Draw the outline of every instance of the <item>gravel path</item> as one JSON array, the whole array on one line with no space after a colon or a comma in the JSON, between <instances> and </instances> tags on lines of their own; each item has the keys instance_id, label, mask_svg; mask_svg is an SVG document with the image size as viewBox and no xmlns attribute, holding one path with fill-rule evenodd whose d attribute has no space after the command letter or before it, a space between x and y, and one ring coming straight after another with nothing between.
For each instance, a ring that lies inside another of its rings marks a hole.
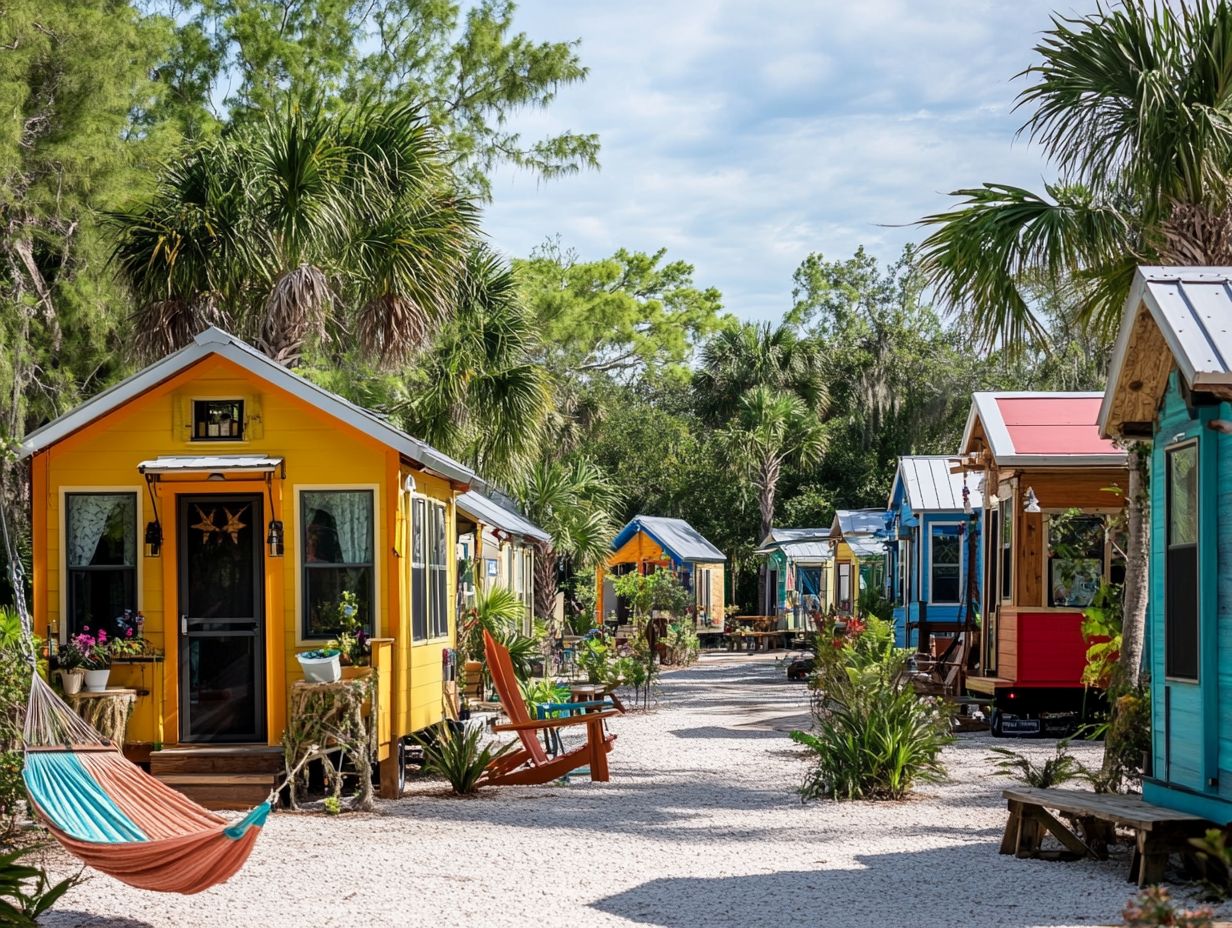
<instances>
[{"instance_id":1,"label":"gravel path","mask_svg":"<svg viewBox=\"0 0 1232 928\"><path fill-rule=\"evenodd\" d=\"M996 853L1006 813L998 791L1007 782L991 772L988 736L964 735L945 755L952 782L923 788L907 803L800 803L793 792L804 766L785 732L808 722L804 687L783 681L782 670L762 656L710 655L694 668L664 675L658 711L616 719L612 727L621 735L611 755L612 783L490 790L473 801L444 798L439 783L417 782L410 796L371 815L274 815L246 868L229 883L192 898L141 893L100 875L72 891L44 923L59 928L287 926L576 926L641 925L693 928L809 925L848 928L972 926L1083 926L1116 924L1130 894L1125 856L1101 863L1021 861ZM1099 747L1080 743L1074 750L1084 762L1097 763ZM1026 742L1016 746L1029 753L1051 754L1052 742Z\"/></svg>"}]
</instances>

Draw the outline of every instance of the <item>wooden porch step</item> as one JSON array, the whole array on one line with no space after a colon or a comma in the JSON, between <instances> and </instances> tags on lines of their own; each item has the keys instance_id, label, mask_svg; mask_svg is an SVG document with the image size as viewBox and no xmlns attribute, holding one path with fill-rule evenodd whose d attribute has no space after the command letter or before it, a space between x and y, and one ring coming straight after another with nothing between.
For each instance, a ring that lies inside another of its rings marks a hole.
<instances>
[{"instance_id":1,"label":"wooden porch step","mask_svg":"<svg viewBox=\"0 0 1232 928\"><path fill-rule=\"evenodd\" d=\"M162 783L178 788L192 786L212 786L233 785L237 786L258 785L263 786L267 791L274 786L278 779L277 775L257 774L199 774L185 775L170 774L157 777Z\"/></svg>"},{"instance_id":2,"label":"wooden porch step","mask_svg":"<svg viewBox=\"0 0 1232 928\"><path fill-rule=\"evenodd\" d=\"M241 774L222 773L218 774L203 773L199 774L164 774L159 776L160 781L206 808L214 810L237 810L248 809L266 800L271 790L278 784L279 776L273 773Z\"/></svg>"},{"instance_id":3,"label":"wooden porch step","mask_svg":"<svg viewBox=\"0 0 1232 928\"><path fill-rule=\"evenodd\" d=\"M160 778L164 775L219 774L277 774L284 770L283 752L281 746L258 745L194 746L178 746L150 752L150 772Z\"/></svg>"}]
</instances>

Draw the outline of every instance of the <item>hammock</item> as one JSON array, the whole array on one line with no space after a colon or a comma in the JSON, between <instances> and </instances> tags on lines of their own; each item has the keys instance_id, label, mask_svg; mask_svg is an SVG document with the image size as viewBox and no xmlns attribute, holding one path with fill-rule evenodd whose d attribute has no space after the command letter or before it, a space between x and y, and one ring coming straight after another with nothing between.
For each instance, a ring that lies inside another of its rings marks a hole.
<instances>
[{"instance_id":1,"label":"hammock","mask_svg":"<svg viewBox=\"0 0 1232 928\"><path fill-rule=\"evenodd\" d=\"M23 569L11 546L1 505L0 522L9 563L9 574L22 627L22 649L33 673L24 727L25 757L23 777L33 810L61 845L88 865L136 888L191 895L223 882L239 870L249 856L280 788L235 824L193 802L133 764L65 704L38 672L31 622L24 600Z\"/></svg>"}]
</instances>

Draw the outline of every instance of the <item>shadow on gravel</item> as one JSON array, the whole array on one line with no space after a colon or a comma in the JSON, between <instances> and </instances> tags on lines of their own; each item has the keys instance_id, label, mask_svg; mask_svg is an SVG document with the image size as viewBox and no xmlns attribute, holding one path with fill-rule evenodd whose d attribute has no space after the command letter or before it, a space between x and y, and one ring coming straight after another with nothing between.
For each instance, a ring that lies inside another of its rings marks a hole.
<instances>
[{"instance_id":1,"label":"shadow on gravel","mask_svg":"<svg viewBox=\"0 0 1232 928\"><path fill-rule=\"evenodd\" d=\"M153 928L151 923L122 916L102 916L77 910L53 910L39 917L39 925L45 928Z\"/></svg>"},{"instance_id":2,"label":"shadow on gravel","mask_svg":"<svg viewBox=\"0 0 1232 928\"><path fill-rule=\"evenodd\" d=\"M673 730L669 733L679 738L686 739L733 739L784 738L783 733L773 730L753 728L729 728L718 726L702 726Z\"/></svg>"},{"instance_id":3,"label":"shadow on gravel","mask_svg":"<svg viewBox=\"0 0 1232 928\"><path fill-rule=\"evenodd\" d=\"M838 928L889 928L900 924L926 927L995 925L1000 928L1112 923L1119 915L1120 905L1110 911L1108 895L1075 893L1051 900L1052 913L1042 912L1029 891L1020 896L996 891L994 887L1030 886L1048 882L1049 868L1060 866L1101 866L1097 864L1059 864L1002 857L986 842L969 846L857 857L857 869L797 870L743 876L654 879L591 904L594 909L641 924L674 928L698 928L808 925ZM1109 888L1122 886L1123 876L1116 867L1106 869Z\"/></svg>"}]
</instances>

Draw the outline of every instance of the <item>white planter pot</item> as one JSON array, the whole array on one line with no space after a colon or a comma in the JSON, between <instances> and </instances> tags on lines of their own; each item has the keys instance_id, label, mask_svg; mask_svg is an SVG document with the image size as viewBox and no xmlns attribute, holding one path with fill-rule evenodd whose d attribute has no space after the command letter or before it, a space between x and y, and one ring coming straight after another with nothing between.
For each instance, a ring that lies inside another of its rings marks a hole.
<instances>
[{"instance_id":1,"label":"white planter pot","mask_svg":"<svg viewBox=\"0 0 1232 928\"><path fill-rule=\"evenodd\" d=\"M303 654L296 655L307 682L324 683L336 682L341 679L341 672L340 653L334 651L330 656L322 657L308 657Z\"/></svg>"},{"instance_id":2,"label":"white planter pot","mask_svg":"<svg viewBox=\"0 0 1232 928\"><path fill-rule=\"evenodd\" d=\"M99 670L85 670L84 675L85 689L89 692L100 692L106 690L110 671L110 667Z\"/></svg>"},{"instance_id":3,"label":"white planter pot","mask_svg":"<svg viewBox=\"0 0 1232 928\"><path fill-rule=\"evenodd\" d=\"M77 669L59 671L61 683L63 690L66 695L73 695L80 692L83 685L85 676L84 671Z\"/></svg>"}]
</instances>

